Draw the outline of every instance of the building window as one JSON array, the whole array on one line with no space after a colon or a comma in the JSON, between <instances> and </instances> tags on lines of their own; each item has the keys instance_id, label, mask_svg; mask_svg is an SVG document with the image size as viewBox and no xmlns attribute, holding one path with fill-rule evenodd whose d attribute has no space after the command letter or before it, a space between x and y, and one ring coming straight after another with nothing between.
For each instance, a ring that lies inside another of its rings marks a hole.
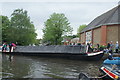
<instances>
[{"instance_id":1,"label":"building window","mask_svg":"<svg viewBox=\"0 0 120 80\"><path fill-rule=\"evenodd\" d=\"M90 32L86 32L86 44L90 42L92 42L92 31L88 31Z\"/></svg>"}]
</instances>

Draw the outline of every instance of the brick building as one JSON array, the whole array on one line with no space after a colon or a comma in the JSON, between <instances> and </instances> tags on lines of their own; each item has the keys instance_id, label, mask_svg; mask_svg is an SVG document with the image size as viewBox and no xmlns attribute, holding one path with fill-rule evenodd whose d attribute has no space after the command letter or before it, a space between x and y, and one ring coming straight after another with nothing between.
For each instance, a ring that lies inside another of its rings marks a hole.
<instances>
[{"instance_id":1,"label":"brick building","mask_svg":"<svg viewBox=\"0 0 120 80\"><path fill-rule=\"evenodd\" d=\"M85 29L84 28L80 34L81 35L80 39L81 43L83 43L92 42L93 45L94 43L94 45L98 43L102 45L106 45L107 43L112 41L115 45L116 41L118 41L120 44L120 5L118 5L118 6L101 15L96 18L90 23L89 23Z\"/></svg>"}]
</instances>

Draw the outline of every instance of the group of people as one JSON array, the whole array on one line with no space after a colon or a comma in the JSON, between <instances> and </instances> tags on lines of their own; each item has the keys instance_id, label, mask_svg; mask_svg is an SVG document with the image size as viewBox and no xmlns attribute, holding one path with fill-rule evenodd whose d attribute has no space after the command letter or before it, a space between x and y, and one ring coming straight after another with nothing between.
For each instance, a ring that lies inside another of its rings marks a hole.
<instances>
[{"instance_id":1,"label":"group of people","mask_svg":"<svg viewBox=\"0 0 120 80\"><path fill-rule=\"evenodd\" d=\"M110 53L108 52L112 53L113 52L118 53L120 48L119 43L118 45L118 41L116 41L116 45L115 43L114 45L112 41L106 44L108 45L105 46L101 46L100 44L92 45L92 43L86 43L88 44L82 43L83 44L79 43L76 45L87 46L87 48L88 50L86 51L90 52L103 51L107 53Z\"/></svg>"},{"instance_id":2,"label":"group of people","mask_svg":"<svg viewBox=\"0 0 120 80\"><path fill-rule=\"evenodd\" d=\"M74 44L72 45L77 45L85 48L86 50L86 52L91 52L89 53L93 52L100 51L100 45L98 44L97 43L96 47L93 47L92 43L90 42L86 44L84 43L80 43ZM70 43L70 45L71 45L71 44Z\"/></svg>"},{"instance_id":3,"label":"group of people","mask_svg":"<svg viewBox=\"0 0 120 80\"><path fill-rule=\"evenodd\" d=\"M2 52L13 52L13 48L14 50L16 46L14 43L7 44L5 41L2 46Z\"/></svg>"},{"instance_id":4,"label":"group of people","mask_svg":"<svg viewBox=\"0 0 120 80\"><path fill-rule=\"evenodd\" d=\"M116 52L114 53L119 53L120 46L119 45L117 40L115 45L114 43L113 45L112 40L109 44L108 42L106 49L105 48L106 53L111 52L109 53Z\"/></svg>"}]
</instances>

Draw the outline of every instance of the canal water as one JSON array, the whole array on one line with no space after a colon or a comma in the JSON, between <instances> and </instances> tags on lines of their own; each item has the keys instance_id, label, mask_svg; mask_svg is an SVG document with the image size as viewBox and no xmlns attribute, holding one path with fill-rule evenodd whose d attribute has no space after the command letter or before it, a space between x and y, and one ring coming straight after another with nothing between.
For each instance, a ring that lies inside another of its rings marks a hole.
<instances>
[{"instance_id":1,"label":"canal water","mask_svg":"<svg viewBox=\"0 0 120 80\"><path fill-rule=\"evenodd\" d=\"M13 55L9 55L3 54L2 57L2 78L78 78L79 73L82 72L88 75L89 76L98 76L100 74L99 69L103 61L102 60L100 61L85 61L75 60L65 59L51 58L47 58L43 57L45 58L38 56L27 56Z\"/></svg>"}]
</instances>

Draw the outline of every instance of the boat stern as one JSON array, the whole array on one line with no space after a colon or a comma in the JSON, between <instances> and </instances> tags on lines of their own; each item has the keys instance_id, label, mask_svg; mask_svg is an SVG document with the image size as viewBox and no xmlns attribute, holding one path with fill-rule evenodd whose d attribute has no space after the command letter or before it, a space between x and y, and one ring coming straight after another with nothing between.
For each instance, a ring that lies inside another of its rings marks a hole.
<instances>
[{"instance_id":1,"label":"boat stern","mask_svg":"<svg viewBox=\"0 0 120 80\"><path fill-rule=\"evenodd\" d=\"M99 60L103 57L104 53L103 51L99 51L99 52L87 53L87 60L97 60L95 61Z\"/></svg>"},{"instance_id":2,"label":"boat stern","mask_svg":"<svg viewBox=\"0 0 120 80\"><path fill-rule=\"evenodd\" d=\"M103 70L101 71L104 72L108 77L112 79L119 80L120 79L120 75L117 74L120 74L115 71L116 70L111 70L110 67L108 68L104 66L103 66L99 69Z\"/></svg>"}]
</instances>

